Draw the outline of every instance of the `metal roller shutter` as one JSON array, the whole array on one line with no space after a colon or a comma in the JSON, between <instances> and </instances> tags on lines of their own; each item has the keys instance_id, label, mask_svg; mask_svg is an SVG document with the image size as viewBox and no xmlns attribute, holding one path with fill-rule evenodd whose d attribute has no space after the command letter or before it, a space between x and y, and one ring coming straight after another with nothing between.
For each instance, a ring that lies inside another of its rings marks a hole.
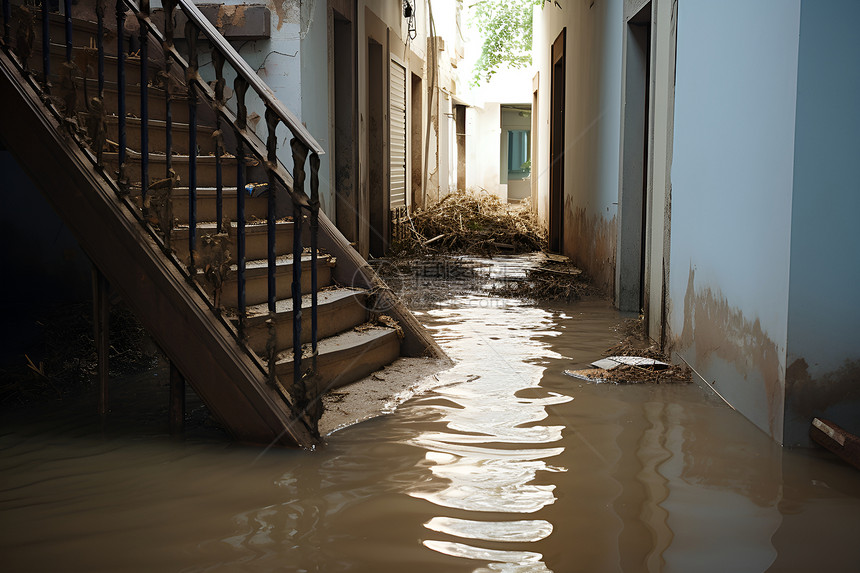
<instances>
[{"instance_id":1,"label":"metal roller shutter","mask_svg":"<svg viewBox=\"0 0 860 573\"><path fill-rule=\"evenodd\" d=\"M406 68L392 59L390 63L390 183L390 209L406 206Z\"/></svg>"}]
</instances>

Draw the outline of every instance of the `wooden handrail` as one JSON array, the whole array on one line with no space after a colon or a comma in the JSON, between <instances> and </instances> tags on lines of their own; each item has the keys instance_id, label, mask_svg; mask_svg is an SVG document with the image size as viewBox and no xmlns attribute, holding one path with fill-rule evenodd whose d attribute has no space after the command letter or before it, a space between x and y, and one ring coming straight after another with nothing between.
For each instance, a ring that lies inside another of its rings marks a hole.
<instances>
[{"instance_id":1,"label":"wooden handrail","mask_svg":"<svg viewBox=\"0 0 860 573\"><path fill-rule=\"evenodd\" d=\"M273 111L294 135L298 139L313 153L322 156L325 152L321 146L304 126L294 113L289 110L275 95L269 87L248 64L243 57L239 54L190 0L178 0L178 5L222 54L225 59L259 96L265 106Z\"/></svg>"}]
</instances>

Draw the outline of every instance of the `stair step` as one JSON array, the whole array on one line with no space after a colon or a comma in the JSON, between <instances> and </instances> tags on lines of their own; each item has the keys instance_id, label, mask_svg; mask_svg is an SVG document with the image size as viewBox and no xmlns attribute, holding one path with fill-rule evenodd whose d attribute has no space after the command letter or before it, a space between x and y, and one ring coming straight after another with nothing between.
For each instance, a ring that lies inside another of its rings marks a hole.
<instances>
[{"instance_id":1,"label":"stair step","mask_svg":"<svg viewBox=\"0 0 860 573\"><path fill-rule=\"evenodd\" d=\"M166 93L162 88L148 87L148 112L151 120L166 120ZM141 117L141 97L139 84L130 82L126 87L126 116ZM188 98L183 94L171 97L171 114L173 123L189 123L189 109ZM118 112L118 85L113 81L105 83L105 91L104 96L106 113L116 115ZM97 80L89 79L87 83L87 89L90 97L96 96L98 87ZM78 88L78 110L85 110L83 88ZM198 117L202 108L198 104Z\"/></svg>"},{"instance_id":2,"label":"stair step","mask_svg":"<svg viewBox=\"0 0 860 573\"><path fill-rule=\"evenodd\" d=\"M66 57L66 48L65 44L56 43L56 38L52 38L50 49L50 63L52 76L59 73ZM140 76L140 58L127 55L125 61L125 74L128 83L139 84ZM106 80L116 81L118 77L118 56L105 53L104 59L104 72ZM42 50L41 39L33 47L33 52L30 58L30 68L38 72L42 72ZM149 82L155 81L157 73L163 69L163 64L155 61L150 57L148 68ZM88 49L89 43L80 44L76 43L72 49L72 62L77 64L78 59L83 52ZM97 78L97 57L94 57L90 71L86 73L87 78ZM76 73L76 77L85 76L85 70L79 69ZM111 43L114 48L116 44L115 40ZM91 38L95 39L95 33Z\"/></svg>"},{"instance_id":3,"label":"stair step","mask_svg":"<svg viewBox=\"0 0 860 573\"><path fill-rule=\"evenodd\" d=\"M200 155L196 157L197 182L198 188L207 187L214 187L216 182L216 157L212 155ZM126 177L131 181L141 181L141 154L135 150L128 150L126 164ZM166 155L162 153L151 153L149 155L149 172L150 182L163 177L166 172ZM172 167L182 183L187 183L189 179L189 163L190 159L188 155L172 155ZM222 182L236 182L236 157L222 157ZM103 160L110 171L118 171L119 158L117 152L105 152L103 156Z\"/></svg>"},{"instance_id":4,"label":"stair step","mask_svg":"<svg viewBox=\"0 0 860 573\"><path fill-rule=\"evenodd\" d=\"M400 356L400 339L397 331L392 328L373 325L369 325L365 328L357 328L320 341L318 347L316 389L321 393L351 383L364 377L392 362ZM294 363L291 350L285 350L278 355L277 374L281 384L287 387L292 383ZM310 346L306 346L301 367L310 367Z\"/></svg>"},{"instance_id":5,"label":"stair step","mask_svg":"<svg viewBox=\"0 0 860 573\"><path fill-rule=\"evenodd\" d=\"M199 187L197 191L197 212L198 228L203 223L211 223L213 228L217 213L216 205L217 201L217 190L212 187ZM189 221L188 204L188 197L189 187L178 187L173 190L173 214L174 220L177 224L187 226ZM246 226L265 220L267 216L268 202L266 197L259 197L255 198L246 196L245 202ZM223 216L232 221L236 221L236 188L223 187L222 200ZM133 198L139 207L139 187L133 190ZM183 235L187 240L187 229ZM246 243L246 250L250 247ZM256 258L262 258L265 254Z\"/></svg>"},{"instance_id":6,"label":"stair step","mask_svg":"<svg viewBox=\"0 0 860 573\"><path fill-rule=\"evenodd\" d=\"M264 303L268 300L268 275L267 260L247 260L245 275L246 305L251 306ZM276 261L276 300L290 299L292 282L293 262L291 255L281 255ZM229 278L224 283L222 293L222 303L224 307L238 307L237 284L237 267L234 263L231 267ZM331 284L331 257L327 255L319 255L317 267L318 277L318 288L323 288ZM311 293L311 254L303 254L301 262L302 266L301 287L302 294ZM202 275L198 272L197 279L205 288L209 289Z\"/></svg>"},{"instance_id":7,"label":"stair step","mask_svg":"<svg viewBox=\"0 0 860 573\"><path fill-rule=\"evenodd\" d=\"M167 147L166 143L167 125L165 120L150 118L148 122L149 150L165 153ZM173 121L171 126L172 138L172 152L188 155L190 126L186 123ZM215 152L215 142L212 135L216 128L209 126L202 126L198 125L196 130L198 153L204 155ZM142 118L134 117L128 117L126 121L126 134L127 146L133 149L141 149ZM107 119L107 139L118 142L119 117L111 114Z\"/></svg>"},{"instance_id":8,"label":"stair step","mask_svg":"<svg viewBox=\"0 0 860 573\"><path fill-rule=\"evenodd\" d=\"M266 223L250 223L245 226L246 237L245 246L246 260L261 259L267 257L268 249L268 231ZM292 221L277 221L276 226L276 253L281 254L291 253L293 240L293 228ZM178 257L182 260L188 255L188 242L189 228L185 220L186 225L174 228L172 232L173 246ZM206 222L197 224L197 236L214 233L216 228L215 222ZM236 245L237 223L231 218L232 230L229 243L231 253L237 254ZM187 219L187 196L186 194L185 209L185 219ZM309 240L309 231L303 228L303 234L307 234ZM228 211L225 204L225 213ZM305 245L309 243L302 241ZM197 209L200 211L200 204ZM233 211L235 211L235 201Z\"/></svg>"},{"instance_id":9,"label":"stair step","mask_svg":"<svg viewBox=\"0 0 860 573\"><path fill-rule=\"evenodd\" d=\"M368 317L367 302L368 293L362 290L349 288L335 289L318 292L318 341L341 333L367 321ZM247 308L246 332L249 346L259 355L264 355L269 334L267 321L269 320L267 303ZM278 351L292 348L293 340L292 320L293 316L292 299L277 300L275 321ZM311 342L311 295L302 296L302 343Z\"/></svg>"},{"instance_id":10,"label":"stair step","mask_svg":"<svg viewBox=\"0 0 860 573\"><path fill-rule=\"evenodd\" d=\"M97 22L77 18L77 8L73 6L72 11L73 15L72 22L72 41L74 46L89 46L91 41L94 46L97 35ZM49 16L49 36L52 43L64 45L66 37L64 15L52 12ZM105 28L110 26L111 30L106 30L108 37L106 47L115 52L117 41L114 33L116 22L114 4L110 4L105 16ZM31 5L30 9L34 17L34 49L41 46L42 31L41 6L34 9ZM18 19L13 13L13 32ZM125 39L127 45L129 36L127 33Z\"/></svg>"}]
</instances>

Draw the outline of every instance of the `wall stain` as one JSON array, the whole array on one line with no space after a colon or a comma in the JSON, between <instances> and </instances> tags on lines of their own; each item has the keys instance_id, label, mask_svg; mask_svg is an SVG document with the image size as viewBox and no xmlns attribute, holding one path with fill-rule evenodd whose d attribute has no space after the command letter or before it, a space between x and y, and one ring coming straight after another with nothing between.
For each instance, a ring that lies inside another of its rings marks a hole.
<instances>
[{"instance_id":1,"label":"wall stain","mask_svg":"<svg viewBox=\"0 0 860 573\"><path fill-rule=\"evenodd\" d=\"M216 15L215 27L221 32L226 28L240 28L244 26L246 17L245 14L247 6L243 5L220 5Z\"/></svg>"},{"instance_id":2,"label":"wall stain","mask_svg":"<svg viewBox=\"0 0 860 573\"><path fill-rule=\"evenodd\" d=\"M804 445L809 443L808 437L809 425L813 417L821 417L829 419L853 433L860 433L860 420L856 414L857 409L860 405L860 360L846 360L840 367L813 378L809 372L809 365L803 357L795 359L787 368L785 378L786 441L786 445ZM830 412L833 407L855 403L854 416L836 417Z\"/></svg>"},{"instance_id":3,"label":"wall stain","mask_svg":"<svg viewBox=\"0 0 860 573\"><path fill-rule=\"evenodd\" d=\"M284 23L299 23L300 19L300 2L296 0L274 0L269 4L271 9L276 13L278 20L276 27L279 31L281 29Z\"/></svg>"},{"instance_id":4,"label":"wall stain","mask_svg":"<svg viewBox=\"0 0 860 573\"><path fill-rule=\"evenodd\" d=\"M590 277L595 287L605 294L614 293L615 281L616 243L616 216L608 220L599 215L589 216L583 207L573 207L571 197L565 198L563 252Z\"/></svg>"},{"instance_id":5,"label":"wall stain","mask_svg":"<svg viewBox=\"0 0 860 573\"><path fill-rule=\"evenodd\" d=\"M777 346L762 329L759 319L751 321L745 317L742 311L729 305L726 297L708 287L697 290L695 286L695 271L691 266L684 301L684 320L681 334L672 341L673 348L680 351L695 347L695 356L692 366L701 372L710 358L715 356L733 365L745 378L756 371L764 382L768 408L768 423L770 435L778 440L782 437L777 435L782 417L782 399L785 384ZM717 380L717 389L721 388Z\"/></svg>"}]
</instances>

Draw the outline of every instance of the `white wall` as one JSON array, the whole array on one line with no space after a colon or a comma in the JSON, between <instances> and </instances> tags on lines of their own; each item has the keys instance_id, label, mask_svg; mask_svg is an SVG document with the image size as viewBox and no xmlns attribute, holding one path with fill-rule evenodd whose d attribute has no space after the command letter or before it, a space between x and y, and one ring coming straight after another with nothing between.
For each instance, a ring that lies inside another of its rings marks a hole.
<instances>
[{"instance_id":1,"label":"white wall","mask_svg":"<svg viewBox=\"0 0 860 573\"><path fill-rule=\"evenodd\" d=\"M782 408L787 327L789 253L793 176L800 0L763 0L752 3L741 0L728 0L720 3L691 1L679 3L672 179L671 253L669 322L677 349L722 396L775 439L782 439Z\"/></svg>"},{"instance_id":2,"label":"white wall","mask_svg":"<svg viewBox=\"0 0 860 573\"><path fill-rule=\"evenodd\" d=\"M563 251L585 270L604 291L611 292L614 285L616 236L615 221L617 213L620 151L621 63L623 12L622 0L605 0L591 3L573 2L560 6L548 3L535 11L533 60L540 73L539 101L538 166L533 168L533 175L538 177L538 212L542 219L547 217L549 177L549 93L551 84L550 47L563 28L567 27L564 188L565 192Z\"/></svg>"},{"instance_id":3,"label":"white wall","mask_svg":"<svg viewBox=\"0 0 860 573\"><path fill-rule=\"evenodd\" d=\"M471 107L467 111L467 189L474 190L484 190L498 197L503 201L507 198L502 193L500 185L499 160L500 152L500 104L496 102L489 102L480 107Z\"/></svg>"}]
</instances>

